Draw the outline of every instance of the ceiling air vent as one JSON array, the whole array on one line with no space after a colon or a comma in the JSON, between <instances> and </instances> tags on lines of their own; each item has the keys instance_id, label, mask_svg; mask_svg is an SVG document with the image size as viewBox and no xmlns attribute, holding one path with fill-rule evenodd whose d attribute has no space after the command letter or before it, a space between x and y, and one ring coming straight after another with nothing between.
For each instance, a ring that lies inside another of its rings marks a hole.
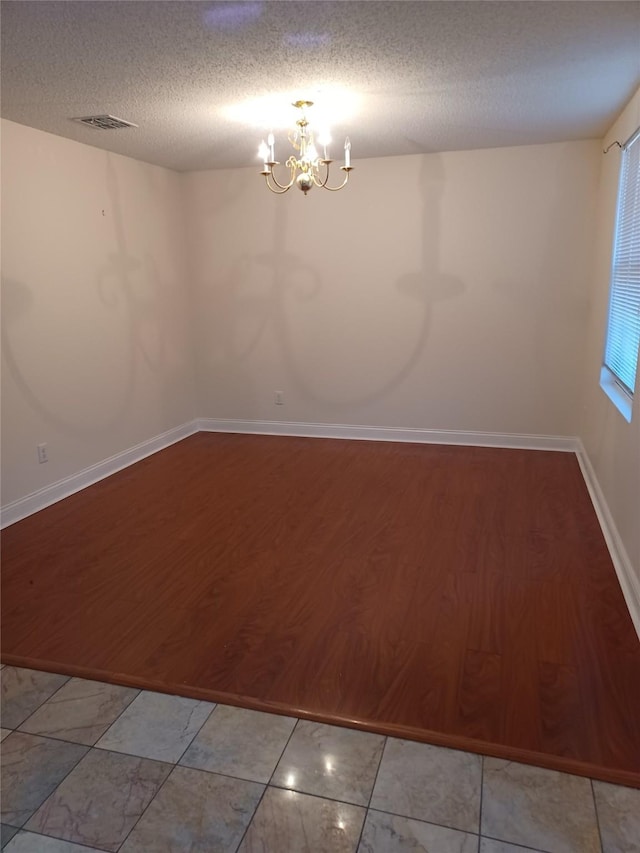
<instances>
[{"instance_id":1,"label":"ceiling air vent","mask_svg":"<svg viewBox=\"0 0 640 853\"><path fill-rule=\"evenodd\" d=\"M78 122L100 130L111 130L125 128L136 128L139 126L111 115L98 115L92 116L74 118L73 120Z\"/></svg>"}]
</instances>

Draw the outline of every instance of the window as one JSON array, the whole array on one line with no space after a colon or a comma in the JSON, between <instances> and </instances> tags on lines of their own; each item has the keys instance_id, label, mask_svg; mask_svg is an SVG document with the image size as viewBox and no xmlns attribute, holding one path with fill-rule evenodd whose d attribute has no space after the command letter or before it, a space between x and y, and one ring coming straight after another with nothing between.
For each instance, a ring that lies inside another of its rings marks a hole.
<instances>
[{"instance_id":1,"label":"window","mask_svg":"<svg viewBox=\"0 0 640 853\"><path fill-rule=\"evenodd\" d=\"M640 342L640 127L623 147L618 198L618 204L614 240L610 298L604 359L600 384L627 420L631 421L632 401L636 383L636 372Z\"/></svg>"}]
</instances>

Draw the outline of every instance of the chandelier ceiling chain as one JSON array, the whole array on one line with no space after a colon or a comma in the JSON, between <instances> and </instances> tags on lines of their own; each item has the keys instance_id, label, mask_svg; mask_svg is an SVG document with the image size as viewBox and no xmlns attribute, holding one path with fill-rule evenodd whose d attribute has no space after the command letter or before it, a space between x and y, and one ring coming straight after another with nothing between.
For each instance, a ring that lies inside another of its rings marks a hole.
<instances>
[{"instance_id":1,"label":"chandelier ceiling chain","mask_svg":"<svg viewBox=\"0 0 640 853\"><path fill-rule=\"evenodd\" d=\"M345 174L344 181L339 185L334 187L328 186L330 167L334 161L327 156L327 147L330 141L327 133L318 142L323 145L323 158L316 151L313 132L306 117L306 110L314 104L307 100L298 100L292 105L301 111L301 116L296 122L296 129L289 133L289 141L300 156L293 154L287 159L285 165L290 171L288 183L280 183L274 173L274 167L281 165L275 158L275 142L273 133L269 134L267 143L263 140L259 149L259 155L263 161L263 168L260 174L264 176L268 189L277 194L282 194L288 191L295 183L306 196L309 190L314 186L336 192L346 186L351 170L351 144L348 136L345 140L344 149L344 165L339 167Z\"/></svg>"}]
</instances>

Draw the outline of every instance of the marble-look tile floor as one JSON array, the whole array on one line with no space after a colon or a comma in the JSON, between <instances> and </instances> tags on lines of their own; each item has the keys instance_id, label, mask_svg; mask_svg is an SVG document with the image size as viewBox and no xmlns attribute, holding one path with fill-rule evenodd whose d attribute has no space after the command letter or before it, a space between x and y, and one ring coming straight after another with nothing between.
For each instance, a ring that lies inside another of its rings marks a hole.
<instances>
[{"instance_id":1,"label":"marble-look tile floor","mask_svg":"<svg viewBox=\"0 0 640 853\"><path fill-rule=\"evenodd\" d=\"M2 849L9 853L117 853L410 853L640 853L640 791L517 763L293 718L7 666L0 671L2 686Z\"/></svg>"}]
</instances>

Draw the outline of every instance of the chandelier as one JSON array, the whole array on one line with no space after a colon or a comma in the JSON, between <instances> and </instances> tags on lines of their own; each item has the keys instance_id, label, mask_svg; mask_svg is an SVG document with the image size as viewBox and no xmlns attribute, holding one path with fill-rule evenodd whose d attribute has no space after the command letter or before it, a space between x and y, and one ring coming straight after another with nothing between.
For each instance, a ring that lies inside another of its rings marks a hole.
<instances>
[{"instance_id":1,"label":"chandelier","mask_svg":"<svg viewBox=\"0 0 640 853\"><path fill-rule=\"evenodd\" d=\"M273 133L268 134L268 143L263 140L259 148L259 155L263 161L263 170L259 173L264 176L268 188L273 192L279 194L287 192L295 183L306 196L309 191L314 185L331 191L338 191L347 184L352 167L350 160L351 144L348 136L345 140L344 149L344 165L339 168L346 174L341 185L332 187L328 185L330 169L333 160L327 156L327 147L331 140L326 132L319 136L318 144L323 146L323 157L320 157L314 143L314 136L305 114L306 109L313 105L313 101L299 100L292 105L301 111L301 116L296 122L296 128L289 132L288 138L297 154L291 154L284 165L290 170L288 183L280 183L274 174L274 167L281 165L275 158Z\"/></svg>"}]
</instances>

